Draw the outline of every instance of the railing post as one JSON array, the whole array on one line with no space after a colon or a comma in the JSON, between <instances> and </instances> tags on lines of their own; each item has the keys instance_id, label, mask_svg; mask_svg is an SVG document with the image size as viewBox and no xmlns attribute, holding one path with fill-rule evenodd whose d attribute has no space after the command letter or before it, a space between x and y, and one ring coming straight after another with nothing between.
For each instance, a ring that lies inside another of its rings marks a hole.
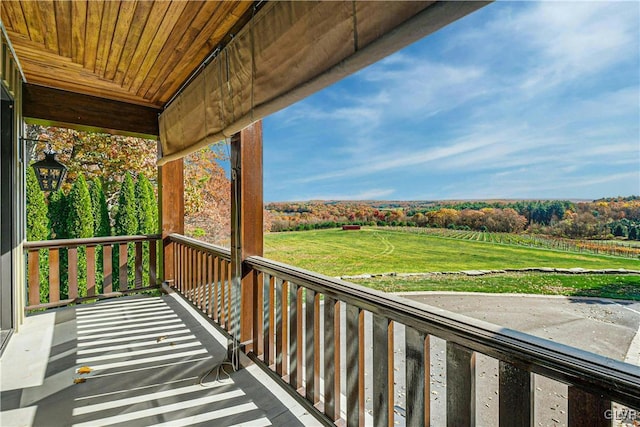
<instances>
[{"instance_id":1,"label":"railing post","mask_svg":"<svg viewBox=\"0 0 640 427\"><path fill-rule=\"evenodd\" d=\"M159 196L159 210L163 245L160 260L162 264L162 280L175 280L174 261L174 248L168 238L171 233L184 234L184 185L183 162L182 158L174 161L169 162L158 168Z\"/></svg>"},{"instance_id":2,"label":"railing post","mask_svg":"<svg viewBox=\"0 0 640 427\"><path fill-rule=\"evenodd\" d=\"M233 136L231 140L231 232L232 236L231 247L232 281L234 289L240 289L240 319L234 319L240 322L240 341L246 344L251 342L253 338L253 320L254 314L258 309L255 296L258 291L258 286L255 275L248 269L243 270L242 266L245 259L250 256L263 256L263 189L262 156L262 122L258 121ZM247 345L244 350L251 350L253 346Z\"/></svg>"}]
</instances>

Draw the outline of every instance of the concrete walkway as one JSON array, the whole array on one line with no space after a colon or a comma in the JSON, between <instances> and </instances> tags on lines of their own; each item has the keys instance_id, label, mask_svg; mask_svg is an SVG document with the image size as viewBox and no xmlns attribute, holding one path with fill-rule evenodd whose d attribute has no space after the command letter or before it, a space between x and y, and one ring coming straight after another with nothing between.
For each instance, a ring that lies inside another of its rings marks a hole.
<instances>
[{"instance_id":1,"label":"concrete walkway","mask_svg":"<svg viewBox=\"0 0 640 427\"><path fill-rule=\"evenodd\" d=\"M639 364L640 346L640 302L613 300L596 298L468 293L419 292L399 294L406 298L513 329L631 363ZM534 379L535 394L534 417L534 426L553 427L567 425L567 386L535 374ZM478 392L476 398L477 426L498 426L498 364L496 360L479 354L476 360L476 383ZM446 407L443 401L446 395L446 358L444 342L434 339L431 344L432 366L431 380L432 400L432 412L431 419L433 425L444 425ZM632 421L616 422L615 426L632 426ZM404 377L398 380L404 383ZM397 401L403 396L396 396Z\"/></svg>"},{"instance_id":2,"label":"concrete walkway","mask_svg":"<svg viewBox=\"0 0 640 427\"><path fill-rule=\"evenodd\" d=\"M598 298L501 294L427 292L414 292L398 294L414 301L434 306L516 330L620 360L627 361L640 365L639 355L636 348L630 349L640 327L640 301L627 301Z\"/></svg>"},{"instance_id":3,"label":"concrete walkway","mask_svg":"<svg viewBox=\"0 0 640 427\"><path fill-rule=\"evenodd\" d=\"M255 365L235 372L229 367L230 376L222 375L222 381L216 381L216 370L201 383L202 376L222 362L227 354L225 337L197 314L177 294L160 297L131 297L51 311L28 317L19 334L14 335L0 361L1 377L1 404L0 423L3 427L20 426L92 426L108 425L127 426L246 425L257 426L280 425L318 425L317 421ZM78 373L78 369L85 365L92 370L87 374Z\"/></svg>"}]
</instances>

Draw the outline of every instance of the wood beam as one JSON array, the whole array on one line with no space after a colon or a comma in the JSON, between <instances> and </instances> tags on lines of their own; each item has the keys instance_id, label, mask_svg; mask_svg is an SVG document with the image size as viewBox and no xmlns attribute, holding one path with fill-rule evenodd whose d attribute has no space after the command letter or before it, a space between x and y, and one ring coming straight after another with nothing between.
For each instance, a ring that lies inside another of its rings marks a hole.
<instances>
[{"instance_id":1,"label":"wood beam","mask_svg":"<svg viewBox=\"0 0 640 427\"><path fill-rule=\"evenodd\" d=\"M50 88L43 86L31 84L25 84L23 88L23 114L27 122L37 124L66 127L82 130L89 130L145 137L155 139L159 135L158 116L161 110L129 103Z\"/></svg>"},{"instance_id":2,"label":"wood beam","mask_svg":"<svg viewBox=\"0 0 640 427\"><path fill-rule=\"evenodd\" d=\"M184 184L183 161L181 158L167 163L158 168L159 198L159 209L163 246L162 268L163 276L162 280L175 280L173 246L169 241L168 236L173 233L184 234Z\"/></svg>"},{"instance_id":3,"label":"wood beam","mask_svg":"<svg viewBox=\"0 0 640 427\"><path fill-rule=\"evenodd\" d=\"M241 288L241 311L240 340L245 346L246 351L251 350L251 346L246 344L250 342L252 338L254 303L254 298L257 293L257 277L251 270L242 268L243 261L250 256L263 256L263 174L262 151L262 122L258 121L232 137L231 144L231 173L232 177L231 202L232 220L231 224L232 236L231 248L232 270L232 278L235 289Z\"/></svg>"}]
</instances>

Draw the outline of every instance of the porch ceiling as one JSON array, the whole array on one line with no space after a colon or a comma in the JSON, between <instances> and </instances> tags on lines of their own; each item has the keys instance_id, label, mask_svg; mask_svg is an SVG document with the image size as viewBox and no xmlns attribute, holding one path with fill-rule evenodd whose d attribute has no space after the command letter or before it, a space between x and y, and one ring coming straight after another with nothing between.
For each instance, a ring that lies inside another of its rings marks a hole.
<instances>
[{"instance_id":1,"label":"porch ceiling","mask_svg":"<svg viewBox=\"0 0 640 427\"><path fill-rule=\"evenodd\" d=\"M241 20L253 2L247 1L110 1L94 0L56 1L2 0L0 15L28 82L57 89L153 107L162 107L207 56Z\"/></svg>"}]
</instances>

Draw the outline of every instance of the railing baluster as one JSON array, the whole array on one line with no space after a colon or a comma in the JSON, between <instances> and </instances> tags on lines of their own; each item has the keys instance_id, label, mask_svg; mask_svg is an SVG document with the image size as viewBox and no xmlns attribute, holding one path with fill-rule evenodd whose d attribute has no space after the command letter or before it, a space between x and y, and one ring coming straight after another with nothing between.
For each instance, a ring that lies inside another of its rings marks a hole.
<instances>
[{"instance_id":1,"label":"railing baluster","mask_svg":"<svg viewBox=\"0 0 640 427\"><path fill-rule=\"evenodd\" d=\"M339 327L340 323L340 309L339 302L330 297L325 296L324 303L324 406L324 412L331 420L335 421L340 418L340 331Z\"/></svg>"},{"instance_id":2,"label":"railing baluster","mask_svg":"<svg viewBox=\"0 0 640 427\"><path fill-rule=\"evenodd\" d=\"M28 297L29 305L33 305L32 306L40 304L40 268L39 251L38 249L28 250Z\"/></svg>"},{"instance_id":3,"label":"railing baluster","mask_svg":"<svg viewBox=\"0 0 640 427\"><path fill-rule=\"evenodd\" d=\"M202 305L203 281L203 255L202 251L198 250L196 252L196 276L197 274L196 283L196 291L194 300L194 304L200 309L202 309Z\"/></svg>"},{"instance_id":4,"label":"railing baluster","mask_svg":"<svg viewBox=\"0 0 640 427\"><path fill-rule=\"evenodd\" d=\"M194 254L193 248L187 246L187 266L186 264L187 277L185 293L186 297L192 302L192 293L194 277Z\"/></svg>"},{"instance_id":5,"label":"railing baluster","mask_svg":"<svg viewBox=\"0 0 640 427\"><path fill-rule=\"evenodd\" d=\"M135 242L135 269L134 284L134 288L142 287L143 267L143 251L142 242Z\"/></svg>"},{"instance_id":6,"label":"railing baluster","mask_svg":"<svg viewBox=\"0 0 640 427\"><path fill-rule=\"evenodd\" d=\"M252 270L254 285L255 283L254 292L253 323L252 349L256 356L261 360L263 360L264 344L263 340L264 328L263 330L264 322L264 312L263 308L264 304L263 274L256 270Z\"/></svg>"},{"instance_id":7,"label":"railing baluster","mask_svg":"<svg viewBox=\"0 0 640 427\"><path fill-rule=\"evenodd\" d=\"M192 303L196 304L197 302L196 294L198 277L197 276L198 271L197 268L197 250L191 247L191 264L190 262L191 277L189 295L189 297Z\"/></svg>"},{"instance_id":8,"label":"railing baluster","mask_svg":"<svg viewBox=\"0 0 640 427\"><path fill-rule=\"evenodd\" d=\"M271 298L270 300L271 292L271 276L266 273L263 276L263 362L269 367L272 356L273 348L271 345L270 335L272 335L271 310Z\"/></svg>"},{"instance_id":9,"label":"railing baluster","mask_svg":"<svg viewBox=\"0 0 640 427\"><path fill-rule=\"evenodd\" d=\"M51 248L49 252L49 302L58 302L60 299L60 284L59 261L59 248Z\"/></svg>"},{"instance_id":10,"label":"railing baluster","mask_svg":"<svg viewBox=\"0 0 640 427\"><path fill-rule=\"evenodd\" d=\"M269 312L269 334L268 338L269 342L269 362L268 362L270 366L275 364L276 354L275 340L276 328L276 307L275 303L276 297L276 291L275 282L276 280L272 275L269 279L269 297L268 302Z\"/></svg>"},{"instance_id":11,"label":"railing baluster","mask_svg":"<svg viewBox=\"0 0 640 427\"><path fill-rule=\"evenodd\" d=\"M447 426L455 427L475 425L475 354L474 352L455 343L447 342L446 348L447 368L446 366L447 382Z\"/></svg>"},{"instance_id":12,"label":"railing baluster","mask_svg":"<svg viewBox=\"0 0 640 427\"><path fill-rule=\"evenodd\" d=\"M525 370L519 368L507 362L499 361L499 423L500 427L527 427L531 425L534 394L532 388L532 383L531 373Z\"/></svg>"},{"instance_id":13,"label":"railing baluster","mask_svg":"<svg viewBox=\"0 0 640 427\"><path fill-rule=\"evenodd\" d=\"M394 422L393 408L394 402L393 340L393 322L386 318L373 314L373 321L373 414L375 426L393 426Z\"/></svg>"},{"instance_id":14,"label":"railing baluster","mask_svg":"<svg viewBox=\"0 0 640 427\"><path fill-rule=\"evenodd\" d=\"M181 291L184 296L188 299L188 293L190 277L190 248L185 245L183 249L183 254L184 282Z\"/></svg>"},{"instance_id":15,"label":"railing baluster","mask_svg":"<svg viewBox=\"0 0 640 427\"><path fill-rule=\"evenodd\" d=\"M290 383L297 391L302 385L302 348L300 347L302 344L302 313L301 306L302 288L293 283L290 283L289 309L290 319L289 356L290 354Z\"/></svg>"},{"instance_id":16,"label":"railing baluster","mask_svg":"<svg viewBox=\"0 0 640 427\"><path fill-rule=\"evenodd\" d=\"M112 244L105 244L103 247L103 293L110 293L113 291L112 287L113 283L112 268Z\"/></svg>"},{"instance_id":17,"label":"railing baluster","mask_svg":"<svg viewBox=\"0 0 640 427\"><path fill-rule=\"evenodd\" d=\"M227 261L223 260L222 259L220 269L221 267L220 296L220 319L219 323L221 327L226 328L226 320L225 301L226 275L227 269L226 265Z\"/></svg>"},{"instance_id":18,"label":"railing baluster","mask_svg":"<svg viewBox=\"0 0 640 427\"><path fill-rule=\"evenodd\" d=\"M87 246L86 249L87 278L87 296L93 296L96 294L95 289L96 279L95 281L96 273L96 261L95 254L96 246Z\"/></svg>"},{"instance_id":19,"label":"railing baluster","mask_svg":"<svg viewBox=\"0 0 640 427\"><path fill-rule=\"evenodd\" d=\"M157 246L155 240L149 240L149 281L148 285L153 286L157 284ZM174 249L174 261L176 256L176 252ZM174 275L176 270L174 269Z\"/></svg>"},{"instance_id":20,"label":"railing baluster","mask_svg":"<svg viewBox=\"0 0 640 427\"><path fill-rule=\"evenodd\" d=\"M286 373L286 355L287 315L286 290L288 287L286 282L284 282L280 279L276 278L276 361L276 371L282 378Z\"/></svg>"},{"instance_id":21,"label":"railing baluster","mask_svg":"<svg viewBox=\"0 0 640 427\"><path fill-rule=\"evenodd\" d=\"M315 313L316 309L315 300L315 292L307 287L305 298L305 396L308 401L315 404L319 398L316 393L316 366L315 362L316 358L315 353Z\"/></svg>"},{"instance_id":22,"label":"railing baluster","mask_svg":"<svg viewBox=\"0 0 640 427\"><path fill-rule=\"evenodd\" d=\"M587 392L575 387L571 386L568 389L568 427L577 427L581 426L598 427L611 427L611 420L606 418L607 413L611 419L612 408L611 401L599 395Z\"/></svg>"},{"instance_id":23,"label":"railing baluster","mask_svg":"<svg viewBox=\"0 0 640 427\"><path fill-rule=\"evenodd\" d=\"M207 287L206 285L207 292L205 297L206 299L206 312L209 318L212 318L212 297L214 277L214 267L213 269L214 256L211 254L207 254L206 257L207 279Z\"/></svg>"},{"instance_id":24,"label":"railing baluster","mask_svg":"<svg viewBox=\"0 0 640 427\"><path fill-rule=\"evenodd\" d=\"M357 307L352 305L347 305L346 310L346 378L347 426L355 427L358 426L364 426L364 320L364 312Z\"/></svg>"},{"instance_id":25,"label":"railing baluster","mask_svg":"<svg viewBox=\"0 0 640 427\"><path fill-rule=\"evenodd\" d=\"M213 317L214 321L219 322L219 307L218 302L220 286L220 278L221 270L220 265L221 261L219 257L216 256L214 259L214 276L213 293L212 297L213 301Z\"/></svg>"},{"instance_id":26,"label":"railing baluster","mask_svg":"<svg viewBox=\"0 0 640 427\"><path fill-rule=\"evenodd\" d=\"M178 291L182 292L184 279L184 265L183 248L183 244L175 243L176 262L177 264L176 280L174 285Z\"/></svg>"},{"instance_id":27,"label":"railing baluster","mask_svg":"<svg viewBox=\"0 0 640 427\"><path fill-rule=\"evenodd\" d=\"M128 289L128 261L128 243L121 243L119 246L119 291L122 291Z\"/></svg>"},{"instance_id":28,"label":"railing baluster","mask_svg":"<svg viewBox=\"0 0 640 427\"><path fill-rule=\"evenodd\" d=\"M206 305L207 299L206 300L207 295L208 273L208 254L201 250L200 256L200 260L201 264L200 268L201 272L201 282L200 287L201 289L199 297L199 306L201 310L206 313L207 309Z\"/></svg>"},{"instance_id":29,"label":"railing baluster","mask_svg":"<svg viewBox=\"0 0 640 427\"><path fill-rule=\"evenodd\" d=\"M407 326L405 330L406 344L405 342L406 370L406 425L409 427L430 425L430 356L429 337L425 334Z\"/></svg>"},{"instance_id":30,"label":"railing baluster","mask_svg":"<svg viewBox=\"0 0 640 427\"><path fill-rule=\"evenodd\" d=\"M74 299L78 297L78 256L76 247L69 247L68 250L68 299Z\"/></svg>"}]
</instances>

